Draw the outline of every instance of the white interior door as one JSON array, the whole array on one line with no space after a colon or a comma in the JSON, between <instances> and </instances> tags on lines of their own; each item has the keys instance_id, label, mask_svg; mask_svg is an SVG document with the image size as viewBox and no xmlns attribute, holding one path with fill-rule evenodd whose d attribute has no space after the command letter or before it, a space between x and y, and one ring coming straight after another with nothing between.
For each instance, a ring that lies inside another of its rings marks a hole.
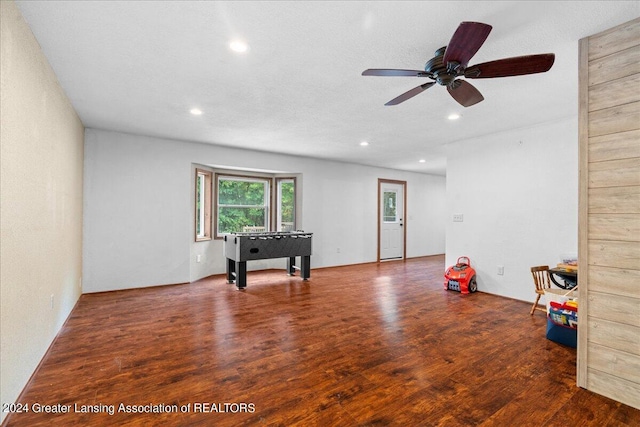
<instances>
[{"instance_id":1,"label":"white interior door","mask_svg":"<svg viewBox=\"0 0 640 427\"><path fill-rule=\"evenodd\" d=\"M381 182L379 200L380 198L380 225L380 260L401 259L404 257L404 184L396 183Z\"/></svg>"}]
</instances>

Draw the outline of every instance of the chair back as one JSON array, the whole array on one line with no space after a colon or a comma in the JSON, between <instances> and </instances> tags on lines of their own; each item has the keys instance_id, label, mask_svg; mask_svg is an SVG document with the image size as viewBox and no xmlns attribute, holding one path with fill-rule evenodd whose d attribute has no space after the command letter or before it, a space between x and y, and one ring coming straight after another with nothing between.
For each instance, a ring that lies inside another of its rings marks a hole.
<instances>
[{"instance_id":1,"label":"chair back","mask_svg":"<svg viewBox=\"0 0 640 427\"><path fill-rule=\"evenodd\" d=\"M545 289L551 288L551 285L549 273L549 266L537 266L535 267L531 267L531 271L533 276L534 283L536 287L536 292L543 293Z\"/></svg>"}]
</instances>

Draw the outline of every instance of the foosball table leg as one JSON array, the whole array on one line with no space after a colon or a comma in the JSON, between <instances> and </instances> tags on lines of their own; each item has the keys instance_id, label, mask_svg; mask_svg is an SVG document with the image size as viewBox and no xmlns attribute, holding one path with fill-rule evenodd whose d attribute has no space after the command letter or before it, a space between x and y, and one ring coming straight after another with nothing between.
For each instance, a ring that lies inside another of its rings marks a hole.
<instances>
[{"instance_id":1,"label":"foosball table leg","mask_svg":"<svg viewBox=\"0 0 640 427\"><path fill-rule=\"evenodd\" d=\"M227 283L230 284L234 283L235 279L235 261L229 258L227 258L226 267L226 273Z\"/></svg>"},{"instance_id":2,"label":"foosball table leg","mask_svg":"<svg viewBox=\"0 0 640 427\"><path fill-rule=\"evenodd\" d=\"M235 262L236 278L236 285L237 289L241 290L246 288L247 265L245 260L244 262Z\"/></svg>"},{"instance_id":3,"label":"foosball table leg","mask_svg":"<svg viewBox=\"0 0 640 427\"><path fill-rule=\"evenodd\" d=\"M287 273L289 276L293 276L295 272L295 261L296 261L295 257L288 257L287 260Z\"/></svg>"},{"instance_id":4,"label":"foosball table leg","mask_svg":"<svg viewBox=\"0 0 640 427\"><path fill-rule=\"evenodd\" d=\"M301 272L301 276L303 280L308 280L310 276L310 256L301 256L301 268L300 266Z\"/></svg>"}]
</instances>

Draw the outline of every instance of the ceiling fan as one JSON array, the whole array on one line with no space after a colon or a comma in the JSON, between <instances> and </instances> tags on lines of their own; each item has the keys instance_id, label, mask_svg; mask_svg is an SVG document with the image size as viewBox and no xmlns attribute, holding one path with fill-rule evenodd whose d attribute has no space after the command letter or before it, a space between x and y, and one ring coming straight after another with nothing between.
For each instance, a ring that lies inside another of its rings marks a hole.
<instances>
[{"instance_id":1,"label":"ceiling fan","mask_svg":"<svg viewBox=\"0 0 640 427\"><path fill-rule=\"evenodd\" d=\"M546 72L552 67L556 56L552 53L514 57L491 61L467 67L470 60L485 42L493 26L476 22L462 22L453 35L448 45L437 50L434 57L426 62L424 71L399 69L368 69L363 72L362 76L394 76L427 77L435 81L423 84L412 89L389 101L385 105L397 105L417 95L437 83L446 87L450 95L465 108L481 102L484 98L480 92L472 85L458 77L463 77L468 79L516 76Z\"/></svg>"}]
</instances>

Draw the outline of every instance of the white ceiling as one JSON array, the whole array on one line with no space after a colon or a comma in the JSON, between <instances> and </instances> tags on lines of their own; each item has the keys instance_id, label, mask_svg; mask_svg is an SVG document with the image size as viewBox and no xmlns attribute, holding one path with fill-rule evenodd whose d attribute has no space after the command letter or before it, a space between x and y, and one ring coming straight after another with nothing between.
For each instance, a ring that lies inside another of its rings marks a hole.
<instances>
[{"instance_id":1,"label":"white ceiling","mask_svg":"<svg viewBox=\"0 0 640 427\"><path fill-rule=\"evenodd\" d=\"M451 142L570 117L577 116L578 40L640 16L640 2L588 1L487 1L402 2L326 1L303 2L249 1L226 2L200 1L16 1L85 126L162 137L328 159L427 173L446 174L445 145ZM507 57L543 53L556 53L556 62L549 72L535 75L471 81L486 100L467 109L460 106L438 85L399 105L385 108L384 103L429 79L409 77L362 77L361 72L368 68L393 68L422 69L438 48L446 45L461 21L476 21L493 25L491 34L469 65ZM244 38L251 48L241 56L227 48L232 38ZM463 115L457 122L449 122L445 116L455 111ZM198 106L205 114L193 117L188 110ZM359 145L363 139L371 143L367 148Z\"/></svg>"}]
</instances>

